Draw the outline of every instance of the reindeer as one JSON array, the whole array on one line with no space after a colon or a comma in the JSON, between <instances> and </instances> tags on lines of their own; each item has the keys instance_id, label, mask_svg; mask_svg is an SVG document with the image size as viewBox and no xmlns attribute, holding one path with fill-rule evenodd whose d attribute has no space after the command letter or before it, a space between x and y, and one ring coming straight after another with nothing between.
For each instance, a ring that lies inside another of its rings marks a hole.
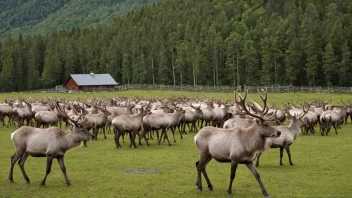
<instances>
[{"instance_id":1,"label":"reindeer","mask_svg":"<svg viewBox=\"0 0 352 198\"><path fill-rule=\"evenodd\" d=\"M111 113L105 109L95 106L94 108L99 110L102 112L95 114L86 114L85 117L84 121L81 121L86 123L87 130L88 129L89 131L92 127L93 129L93 133L95 137L94 140L97 140L97 137L99 129L102 128L105 140L106 138L105 127L107 123L108 119L108 116L112 114Z\"/></svg>"},{"instance_id":2,"label":"reindeer","mask_svg":"<svg viewBox=\"0 0 352 198\"><path fill-rule=\"evenodd\" d=\"M40 128L41 125L43 125L43 127L48 126L51 124L53 126L57 126L57 124L60 120L56 113L52 111L40 111L35 114L34 118L36 122L36 127L39 128Z\"/></svg>"},{"instance_id":3,"label":"reindeer","mask_svg":"<svg viewBox=\"0 0 352 198\"><path fill-rule=\"evenodd\" d=\"M337 133L337 127L343 123L345 121L346 111L345 109L337 108L338 109L324 111L321 115L320 117L321 129L321 134L323 137L325 132L326 137L330 131L332 125L334 127L336 135Z\"/></svg>"},{"instance_id":4,"label":"reindeer","mask_svg":"<svg viewBox=\"0 0 352 198\"><path fill-rule=\"evenodd\" d=\"M25 103L25 107L17 107L13 108L12 112L14 117L16 117L18 121L20 127L24 125L24 120L28 121L27 122L27 125L28 127L32 119L32 109L31 104L25 101L22 101Z\"/></svg>"},{"instance_id":5,"label":"reindeer","mask_svg":"<svg viewBox=\"0 0 352 198\"><path fill-rule=\"evenodd\" d=\"M196 131L198 130L196 126L196 122L201 118L203 114L200 108L200 106L198 107L196 107L191 104L192 105L190 105L193 110L194 111L189 110L185 110L187 111L182 115L180 123L182 128L181 130L184 134L185 132L186 125L187 125L190 131ZM191 122L191 128L189 125Z\"/></svg>"},{"instance_id":6,"label":"reindeer","mask_svg":"<svg viewBox=\"0 0 352 198\"><path fill-rule=\"evenodd\" d=\"M10 126L8 125L12 122L10 122L12 118L12 109L13 111L12 103L7 101L6 99L5 102L5 103L0 104L0 120L3 124L4 127L5 125L5 118L7 115L8 119L7 128Z\"/></svg>"},{"instance_id":7,"label":"reindeer","mask_svg":"<svg viewBox=\"0 0 352 198\"><path fill-rule=\"evenodd\" d=\"M131 141L129 148L133 145L136 149L137 147L135 143L135 138L138 132L141 130L144 116L151 114L150 110L148 105L147 109L141 108L139 113L134 115L123 115L115 117L112 121L112 125L114 126L115 136L115 143L117 148L121 148L121 144L119 142L119 137L123 134L127 132L129 133L130 137L130 143Z\"/></svg>"},{"instance_id":8,"label":"reindeer","mask_svg":"<svg viewBox=\"0 0 352 198\"><path fill-rule=\"evenodd\" d=\"M285 148L286 151L288 156L290 165L293 165L291 158L290 147L290 145L292 145L299 135L301 128L306 124L306 120L305 115L308 111L304 109L303 110L304 113L299 116L300 117L292 116L288 111L288 115L287 118L290 122L290 126L281 125L273 127L281 132L281 136L278 138L274 138L272 141L271 148L280 148L280 165L283 165L282 161L283 155L283 149ZM259 166L259 161L261 154L262 153L258 153L256 162L256 166Z\"/></svg>"},{"instance_id":9,"label":"reindeer","mask_svg":"<svg viewBox=\"0 0 352 198\"><path fill-rule=\"evenodd\" d=\"M18 163L22 172L24 178L29 185L30 181L25 171L24 166L25 162L29 155L33 157L47 157L47 161L46 174L44 178L41 183L42 186L45 186L46 179L48 175L51 171L51 167L53 159L56 158L64 175L65 180L67 186L72 186L67 176L66 172L66 168L64 162L64 156L67 151L76 147L80 145L83 140L90 140L95 137L85 129L84 125L80 125L77 121L71 119L67 116L68 119L74 124L71 129L70 129L65 132L60 129L56 127L52 127L45 129L36 128L25 126L23 126L15 131L11 135L11 139L13 140L16 150L15 154L11 158L11 162L9 175L8 179L12 182L14 182L13 177L13 169L16 162L19 161Z\"/></svg>"},{"instance_id":10,"label":"reindeer","mask_svg":"<svg viewBox=\"0 0 352 198\"><path fill-rule=\"evenodd\" d=\"M201 173L203 173L208 185L209 190L213 190L213 187L209 179L205 169L207 165L213 157L217 162L230 162L231 166L230 183L227 191L230 196L232 196L232 184L235 177L236 171L238 164L245 164L252 173L258 182L265 197L271 197L267 192L253 163L256 153L264 151L270 144L271 139L279 137L281 133L276 129L272 127L264 120L263 115L252 114L246 107L245 102L248 92L246 89L244 97L241 96L237 97L237 91L234 95L236 103L241 106L246 113L251 116L257 118L254 124L247 128L237 127L229 129L223 129L212 127L205 127L198 132L194 138L194 140L199 150L200 158L196 163L198 175L196 184L199 191L202 191ZM264 97L257 91L264 103L262 114L267 111L267 93Z\"/></svg>"},{"instance_id":11,"label":"reindeer","mask_svg":"<svg viewBox=\"0 0 352 198\"><path fill-rule=\"evenodd\" d=\"M139 145L141 145L141 138L143 137L145 140L148 146L149 146L149 144L146 137L146 134L152 130L157 130L157 135L159 145L163 136L165 136L165 140L166 138L170 147L171 146L167 134L167 129L171 128L179 123L180 120L183 113L184 115L185 111L181 109L175 109L177 110L173 113L153 114L143 117L143 131L139 139ZM162 129L162 133L159 140L159 135L158 130Z\"/></svg>"}]
</instances>

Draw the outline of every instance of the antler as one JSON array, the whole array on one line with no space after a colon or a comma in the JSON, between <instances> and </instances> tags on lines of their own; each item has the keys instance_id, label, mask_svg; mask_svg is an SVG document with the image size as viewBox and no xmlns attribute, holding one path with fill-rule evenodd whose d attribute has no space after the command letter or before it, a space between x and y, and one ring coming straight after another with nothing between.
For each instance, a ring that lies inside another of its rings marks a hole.
<instances>
[{"instance_id":1,"label":"antler","mask_svg":"<svg viewBox=\"0 0 352 198\"><path fill-rule=\"evenodd\" d=\"M246 113L246 114L259 119L263 121L264 121L264 118L260 116L249 112L249 111L246 106L245 101L248 93L248 89L246 89L245 92L245 94L243 98L239 93L238 94L236 90L234 93L234 99L236 104L240 106L241 106L241 107ZM265 105L266 107L266 103L265 101ZM266 98L265 99L266 101Z\"/></svg>"},{"instance_id":2,"label":"antler","mask_svg":"<svg viewBox=\"0 0 352 198\"><path fill-rule=\"evenodd\" d=\"M259 95L263 101L264 105L261 115L261 117L262 117L268 113L269 109L267 105L267 91L262 89L262 90L265 95L263 98L263 95L260 93L259 88L257 91Z\"/></svg>"},{"instance_id":3,"label":"antler","mask_svg":"<svg viewBox=\"0 0 352 198\"><path fill-rule=\"evenodd\" d=\"M79 127L78 121L81 118L82 114L81 114L79 118L77 121L76 121L72 119L67 115L66 111L61 109L59 105L58 101L56 101L56 107L58 111L62 114L73 123L74 123L76 127Z\"/></svg>"},{"instance_id":4,"label":"antler","mask_svg":"<svg viewBox=\"0 0 352 198\"><path fill-rule=\"evenodd\" d=\"M309 107L306 111L304 105L301 105L303 109L303 114L298 118L300 119L304 117L307 113L309 109Z\"/></svg>"}]
</instances>

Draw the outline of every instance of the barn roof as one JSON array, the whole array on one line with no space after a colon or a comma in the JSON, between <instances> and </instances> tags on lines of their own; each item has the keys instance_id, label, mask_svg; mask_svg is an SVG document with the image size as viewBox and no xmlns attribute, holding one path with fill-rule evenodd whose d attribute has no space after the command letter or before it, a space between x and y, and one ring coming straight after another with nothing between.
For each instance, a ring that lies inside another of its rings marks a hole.
<instances>
[{"instance_id":1,"label":"barn roof","mask_svg":"<svg viewBox=\"0 0 352 198\"><path fill-rule=\"evenodd\" d=\"M92 74L71 74L70 76L79 86L96 85L117 85L116 81L114 80L110 74L96 74L90 73Z\"/></svg>"}]
</instances>

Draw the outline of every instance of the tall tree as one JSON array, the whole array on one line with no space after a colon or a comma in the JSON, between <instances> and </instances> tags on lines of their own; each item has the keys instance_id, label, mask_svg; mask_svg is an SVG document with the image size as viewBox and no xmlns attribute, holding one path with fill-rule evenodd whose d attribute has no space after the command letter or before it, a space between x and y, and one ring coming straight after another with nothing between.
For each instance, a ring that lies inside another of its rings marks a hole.
<instances>
[{"instance_id":1,"label":"tall tree","mask_svg":"<svg viewBox=\"0 0 352 198\"><path fill-rule=\"evenodd\" d=\"M14 65L13 60L11 56L11 48L9 48L5 46L2 50L1 55L2 69L0 75L0 90L4 92L14 91L14 85L13 81L15 77L14 74Z\"/></svg>"},{"instance_id":2,"label":"tall tree","mask_svg":"<svg viewBox=\"0 0 352 198\"><path fill-rule=\"evenodd\" d=\"M341 49L342 53L342 59L340 63L338 65L339 80L338 82L339 86L346 86L348 82L348 80L351 80L351 78L348 74L350 73L351 67L351 61L350 57L351 53L350 49L348 45L348 41L345 41Z\"/></svg>"},{"instance_id":3,"label":"tall tree","mask_svg":"<svg viewBox=\"0 0 352 198\"><path fill-rule=\"evenodd\" d=\"M328 86L332 86L333 84L333 76L335 76L336 72L336 59L333 47L331 43L329 42L325 48L323 59L323 71L325 75L325 79Z\"/></svg>"}]
</instances>

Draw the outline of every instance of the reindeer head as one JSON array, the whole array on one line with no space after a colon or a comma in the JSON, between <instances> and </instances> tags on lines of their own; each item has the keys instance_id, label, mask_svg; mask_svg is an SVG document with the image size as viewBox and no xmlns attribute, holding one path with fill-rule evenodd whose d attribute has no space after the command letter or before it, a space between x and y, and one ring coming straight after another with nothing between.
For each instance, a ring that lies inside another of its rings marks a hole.
<instances>
[{"instance_id":1,"label":"reindeer head","mask_svg":"<svg viewBox=\"0 0 352 198\"><path fill-rule=\"evenodd\" d=\"M72 124L71 128L70 129L74 134L77 139L81 141L82 140L90 140L94 139L94 135L89 132L86 128L86 122L80 122L83 116L83 114L81 114L77 120L75 120L71 118L66 114L65 110L62 110L59 105L57 101L56 104L56 106L57 110L69 120Z\"/></svg>"},{"instance_id":2,"label":"reindeer head","mask_svg":"<svg viewBox=\"0 0 352 198\"><path fill-rule=\"evenodd\" d=\"M267 93L265 90L265 96L263 96L258 89L258 93L262 100L264 104L263 110L261 114L261 115L254 114L250 112L246 106L245 102L248 92L246 88L244 97L243 97L235 91L234 93L235 99L235 103L240 106L242 107L246 114L256 118L254 124L256 128L257 126L257 132L259 132L262 137L271 137L276 138L280 136L281 132L269 125L269 124L264 118L268 111L267 100Z\"/></svg>"},{"instance_id":3,"label":"reindeer head","mask_svg":"<svg viewBox=\"0 0 352 198\"><path fill-rule=\"evenodd\" d=\"M301 127L307 124L307 118L304 116L307 114L308 110L307 111L303 105L302 106L303 110L302 113L293 115L292 116L288 110L286 113L286 117L288 121L289 119L290 123L299 123L297 124Z\"/></svg>"}]
</instances>

